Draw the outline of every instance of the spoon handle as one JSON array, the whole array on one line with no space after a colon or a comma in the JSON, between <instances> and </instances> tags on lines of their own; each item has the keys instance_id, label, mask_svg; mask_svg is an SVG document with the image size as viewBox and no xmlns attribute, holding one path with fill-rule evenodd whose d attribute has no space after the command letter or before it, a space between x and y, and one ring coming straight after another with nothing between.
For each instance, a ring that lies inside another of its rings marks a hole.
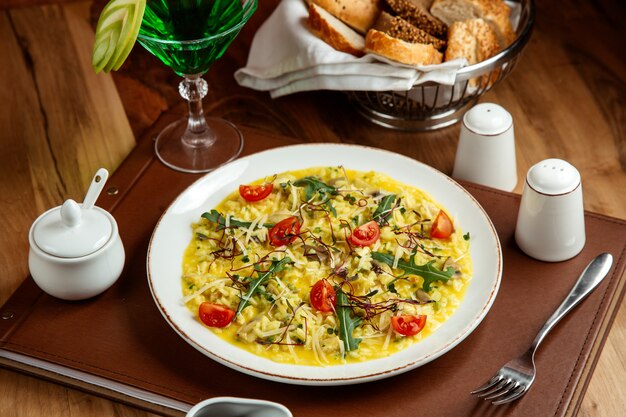
<instances>
[{"instance_id":1,"label":"spoon handle","mask_svg":"<svg viewBox=\"0 0 626 417\"><path fill-rule=\"evenodd\" d=\"M105 184L109 174L105 168L100 168L96 173L93 178L88 190L84 198L82 208L85 209L91 209L94 205L102 190Z\"/></svg>"}]
</instances>

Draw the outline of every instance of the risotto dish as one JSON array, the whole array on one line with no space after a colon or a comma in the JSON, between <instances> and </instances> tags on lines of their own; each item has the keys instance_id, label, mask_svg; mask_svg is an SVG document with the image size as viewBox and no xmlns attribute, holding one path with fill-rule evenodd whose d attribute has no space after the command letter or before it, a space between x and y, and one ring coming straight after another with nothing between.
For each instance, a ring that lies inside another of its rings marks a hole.
<instances>
[{"instance_id":1,"label":"risotto dish","mask_svg":"<svg viewBox=\"0 0 626 417\"><path fill-rule=\"evenodd\" d=\"M455 222L455 207L441 207L424 192L376 172L360 172L337 167L322 167L281 173L252 184L243 184L216 207L210 208L192 225L193 235L183 259L183 301L198 320L229 343L277 362L316 366L334 365L386 357L422 340L437 330L458 308L473 273L469 249L471 237Z\"/></svg>"}]
</instances>

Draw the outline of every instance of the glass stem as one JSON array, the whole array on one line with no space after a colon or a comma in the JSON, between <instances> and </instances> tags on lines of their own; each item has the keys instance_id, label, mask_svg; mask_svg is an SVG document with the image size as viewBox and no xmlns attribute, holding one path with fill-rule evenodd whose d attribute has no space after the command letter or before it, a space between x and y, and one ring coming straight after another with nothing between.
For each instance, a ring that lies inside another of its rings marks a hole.
<instances>
[{"instance_id":1,"label":"glass stem","mask_svg":"<svg viewBox=\"0 0 626 417\"><path fill-rule=\"evenodd\" d=\"M187 128L182 138L183 143L191 147L209 147L215 140L215 134L208 126L203 111L202 98L205 97L208 91L208 83L198 74L193 75L186 75L179 85L179 93L188 103L188 107L189 111Z\"/></svg>"}]
</instances>

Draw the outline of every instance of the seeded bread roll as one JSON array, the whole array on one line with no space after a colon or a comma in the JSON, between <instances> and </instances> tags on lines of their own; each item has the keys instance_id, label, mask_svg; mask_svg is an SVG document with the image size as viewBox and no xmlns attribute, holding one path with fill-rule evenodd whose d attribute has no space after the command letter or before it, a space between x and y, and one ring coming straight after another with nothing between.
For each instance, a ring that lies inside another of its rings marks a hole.
<instances>
[{"instance_id":1,"label":"seeded bread roll","mask_svg":"<svg viewBox=\"0 0 626 417\"><path fill-rule=\"evenodd\" d=\"M412 43L396 38L390 36L383 32L374 29L370 29L365 38L365 51L380 55L392 60L409 65L423 65L438 64L442 62L443 55L431 44Z\"/></svg>"},{"instance_id":2,"label":"seeded bread roll","mask_svg":"<svg viewBox=\"0 0 626 417\"><path fill-rule=\"evenodd\" d=\"M333 16L325 10L312 2L309 6L309 15L308 20L309 26L312 32L331 46L337 50L351 54L359 57L364 55L364 37Z\"/></svg>"},{"instance_id":3,"label":"seeded bread roll","mask_svg":"<svg viewBox=\"0 0 626 417\"><path fill-rule=\"evenodd\" d=\"M398 16L393 16L383 11L379 17L373 28L396 38L412 43L432 44L436 49L440 50L446 46L446 41L439 39L416 27L409 23L405 20Z\"/></svg>"},{"instance_id":4,"label":"seeded bread roll","mask_svg":"<svg viewBox=\"0 0 626 417\"><path fill-rule=\"evenodd\" d=\"M387 3L396 14L420 29L425 31L430 34L441 39L445 39L447 32L447 25L432 15L424 8L415 3L410 0L386 0Z\"/></svg>"},{"instance_id":5,"label":"seeded bread roll","mask_svg":"<svg viewBox=\"0 0 626 417\"><path fill-rule=\"evenodd\" d=\"M447 61L458 58L466 58L469 64L472 65L483 61L497 54L500 50L496 34L491 25L490 25L482 19L478 18L454 22L449 28L448 46L445 52L444 60ZM481 87L489 81L489 73L479 79L470 79L470 85L475 87L480 81Z\"/></svg>"},{"instance_id":6,"label":"seeded bread roll","mask_svg":"<svg viewBox=\"0 0 626 417\"><path fill-rule=\"evenodd\" d=\"M491 25L495 31L498 39L501 50L505 48L515 40L516 36L510 21L510 9L503 0L435 0L430 9L431 13L449 26L456 21L462 21L474 18L481 18Z\"/></svg>"},{"instance_id":7,"label":"seeded bread roll","mask_svg":"<svg viewBox=\"0 0 626 417\"><path fill-rule=\"evenodd\" d=\"M371 28L380 14L380 9L379 0L306 0L310 3L314 3L321 7L340 20L360 33L365 34L369 28Z\"/></svg>"}]
</instances>

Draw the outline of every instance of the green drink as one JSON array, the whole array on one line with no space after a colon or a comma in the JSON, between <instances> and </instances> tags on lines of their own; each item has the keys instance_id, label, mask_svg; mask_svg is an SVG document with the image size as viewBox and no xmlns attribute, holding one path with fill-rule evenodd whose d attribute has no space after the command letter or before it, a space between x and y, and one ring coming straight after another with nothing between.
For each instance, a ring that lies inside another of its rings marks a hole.
<instances>
[{"instance_id":1,"label":"green drink","mask_svg":"<svg viewBox=\"0 0 626 417\"><path fill-rule=\"evenodd\" d=\"M116 70L121 67L137 40L140 44L183 78L179 85L178 91L188 104L188 116L173 122L164 127L155 139L155 154L166 166L182 172L197 173L210 171L236 158L243 150L243 135L235 125L221 118L204 116L202 101L208 91L208 83L201 77L223 54L256 9L258 0L110 0L101 12L96 29L92 60L92 66L96 72Z\"/></svg>"},{"instance_id":2,"label":"green drink","mask_svg":"<svg viewBox=\"0 0 626 417\"><path fill-rule=\"evenodd\" d=\"M179 171L196 173L210 171L238 156L243 148L243 136L236 126L221 118L204 116L202 102L208 90L208 83L200 77L206 73L214 62L220 58L256 9L258 0L147 0L137 39L140 44L183 78L179 85L179 93L188 102L189 116L167 125L155 139L155 153L165 165Z\"/></svg>"},{"instance_id":3,"label":"green drink","mask_svg":"<svg viewBox=\"0 0 626 417\"><path fill-rule=\"evenodd\" d=\"M179 75L192 74L202 74L206 72L214 61L220 58L238 33L244 22L244 15L249 15L251 11L245 10L240 0L148 0L139 32L138 40L143 46Z\"/></svg>"}]
</instances>

